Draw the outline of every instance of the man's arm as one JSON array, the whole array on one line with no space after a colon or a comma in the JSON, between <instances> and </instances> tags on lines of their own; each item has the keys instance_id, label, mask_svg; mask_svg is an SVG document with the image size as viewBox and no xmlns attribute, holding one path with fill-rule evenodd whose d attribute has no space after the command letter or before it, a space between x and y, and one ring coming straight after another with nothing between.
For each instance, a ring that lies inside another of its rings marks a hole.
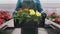
<instances>
[{"instance_id":1,"label":"man's arm","mask_svg":"<svg viewBox=\"0 0 60 34\"><path fill-rule=\"evenodd\" d=\"M42 8L39 0L35 0L37 8L38 11L42 12L43 10L43 8Z\"/></svg>"},{"instance_id":2,"label":"man's arm","mask_svg":"<svg viewBox=\"0 0 60 34\"><path fill-rule=\"evenodd\" d=\"M16 7L15 11L16 10L17 12L18 8L21 8L21 2L24 0L18 0Z\"/></svg>"}]
</instances>

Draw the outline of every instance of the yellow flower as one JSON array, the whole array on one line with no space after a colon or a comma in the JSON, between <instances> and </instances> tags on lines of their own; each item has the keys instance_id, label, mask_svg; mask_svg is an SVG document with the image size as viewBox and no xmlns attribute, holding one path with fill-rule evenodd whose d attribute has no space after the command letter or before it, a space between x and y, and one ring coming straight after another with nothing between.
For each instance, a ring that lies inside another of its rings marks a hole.
<instances>
[{"instance_id":1,"label":"yellow flower","mask_svg":"<svg viewBox=\"0 0 60 34\"><path fill-rule=\"evenodd\" d=\"M30 15L35 15L35 12L31 12Z\"/></svg>"},{"instance_id":2,"label":"yellow flower","mask_svg":"<svg viewBox=\"0 0 60 34\"><path fill-rule=\"evenodd\" d=\"M41 16L41 13L37 11L36 12L36 16Z\"/></svg>"},{"instance_id":3,"label":"yellow flower","mask_svg":"<svg viewBox=\"0 0 60 34\"><path fill-rule=\"evenodd\" d=\"M35 11L32 9L29 10L30 14L31 15L35 15Z\"/></svg>"},{"instance_id":4,"label":"yellow flower","mask_svg":"<svg viewBox=\"0 0 60 34\"><path fill-rule=\"evenodd\" d=\"M32 9L30 9L29 12L36 12Z\"/></svg>"}]
</instances>

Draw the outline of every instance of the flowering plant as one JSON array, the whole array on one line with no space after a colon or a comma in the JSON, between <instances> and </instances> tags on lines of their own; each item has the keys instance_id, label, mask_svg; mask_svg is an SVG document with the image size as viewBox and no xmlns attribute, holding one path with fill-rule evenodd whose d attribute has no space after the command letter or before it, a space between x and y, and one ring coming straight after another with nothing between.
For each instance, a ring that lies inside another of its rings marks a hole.
<instances>
[{"instance_id":1,"label":"flowering plant","mask_svg":"<svg viewBox=\"0 0 60 34\"><path fill-rule=\"evenodd\" d=\"M14 19L18 19L20 24L22 21L25 21L26 23L30 21L36 21L38 24L40 22L41 14L40 12L36 11L33 10L35 9L29 9L27 8L23 9L19 8L18 10L13 16Z\"/></svg>"},{"instance_id":2,"label":"flowering plant","mask_svg":"<svg viewBox=\"0 0 60 34\"><path fill-rule=\"evenodd\" d=\"M0 10L0 25L4 23L3 22L10 20L11 18L10 14L6 11L2 10Z\"/></svg>"},{"instance_id":3,"label":"flowering plant","mask_svg":"<svg viewBox=\"0 0 60 34\"><path fill-rule=\"evenodd\" d=\"M56 18L56 12L53 12L46 17L48 18Z\"/></svg>"},{"instance_id":4,"label":"flowering plant","mask_svg":"<svg viewBox=\"0 0 60 34\"><path fill-rule=\"evenodd\" d=\"M59 14L58 16L56 12L53 12L47 16L48 19L51 18L51 20L55 22L60 24L60 16Z\"/></svg>"}]
</instances>

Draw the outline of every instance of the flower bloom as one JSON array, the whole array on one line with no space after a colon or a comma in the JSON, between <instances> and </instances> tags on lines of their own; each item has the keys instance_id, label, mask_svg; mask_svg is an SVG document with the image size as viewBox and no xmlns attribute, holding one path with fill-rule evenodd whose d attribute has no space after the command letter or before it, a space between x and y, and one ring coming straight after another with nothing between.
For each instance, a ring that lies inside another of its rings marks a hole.
<instances>
[{"instance_id":1,"label":"flower bloom","mask_svg":"<svg viewBox=\"0 0 60 34\"><path fill-rule=\"evenodd\" d=\"M19 7L18 12L21 13L22 11L21 7L20 9Z\"/></svg>"},{"instance_id":2,"label":"flower bloom","mask_svg":"<svg viewBox=\"0 0 60 34\"><path fill-rule=\"evenodd\" d=\"M35 15L35 11L32 9L29 10L30 14L31 15Z\"/></svg>"},{"instance_id":3,"label":"flower bloom","mask_svg":"<svg viewBox=\"0 0 60 34\"><path fill-rule=\"evenodd\" d=\"M36 12L36 16L41 16L41 13L37 11Z\"/></svg>"},{"instance_id":4,"label":"flower bloom","mask_svg":"<svg viewBox=\"0 0 60 34\"><path fill-rule=\"evenodd\" d=\"M24 8L24 11L27 12L30 10L28 8Z\"/></svg>"},{"instance_id":5,"label":"flower bloom","mask_svg":"<svg viewBox=\"0 0 60 34\"><path fill-rule=\"evenodd\" d=\"M30 9L29 12L36 12L32 9Z\"/></svg>"}]
</instances>

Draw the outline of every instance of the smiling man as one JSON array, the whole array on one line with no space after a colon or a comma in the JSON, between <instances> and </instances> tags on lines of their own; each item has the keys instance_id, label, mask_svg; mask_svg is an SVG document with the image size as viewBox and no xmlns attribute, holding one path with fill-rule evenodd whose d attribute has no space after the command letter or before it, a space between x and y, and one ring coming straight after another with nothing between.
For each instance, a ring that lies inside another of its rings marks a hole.
<instances>
[{"instance_id":1,"label":"smiling man","mask_svg":"<svg viewBox=\"0 0 60 34\"><path fill-rule=\"evenodd\" d=\"M29 8L31 7L31 8L39 11L42 12L44 10L42 8L39 0L18 0L17 5L16 5L16 9L15 9L17 11L19 8L22 8L27 6ZM25 5L23 6L23 5ZM22 3L22 4L21 4ZM33 8L32 7L33 7Z\"/></svg>"}]
</instances>

